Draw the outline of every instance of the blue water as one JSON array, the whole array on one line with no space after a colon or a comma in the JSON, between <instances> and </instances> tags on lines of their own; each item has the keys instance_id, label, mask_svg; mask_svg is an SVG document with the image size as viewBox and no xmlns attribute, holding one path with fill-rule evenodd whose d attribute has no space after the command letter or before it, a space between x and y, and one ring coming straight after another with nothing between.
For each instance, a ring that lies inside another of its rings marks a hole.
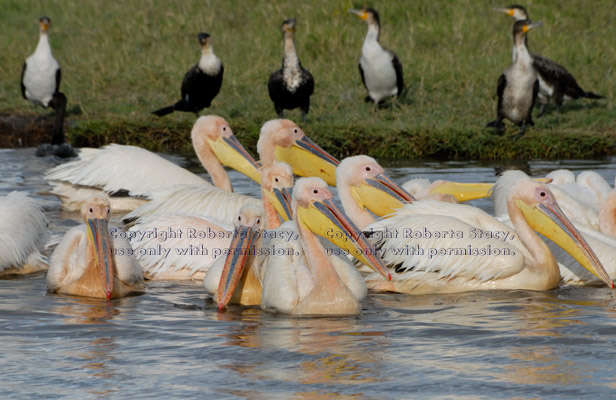
<instances>
[{"instance_id":1,"label":"blue water","mask_svg":"<svg viewBox=\"0 0 616 400\"><path fill-rule=\"evenodd\" d=\"M608 398L616 396L616 302L612 291L604 287L564 287L546 292L514 291L477 292L458 295L413 296L389 294L369 295L359 316L346 318L293 318L265 313L258 309L232 308L222 315L206 297L199 283L149 282L145 295L110 301L99 301L46 293L45 275L0 281L0 398L244 398L257 399L510 398ZM26 190L39 199L48 213L52 232L60 235L79 220L78 214L58 212L59 201L42 193L48 188L40 175L56 163L52 158L34 158L32 149L0 150L0 196L12 190ZM398 182L416 176L464 181L495 181L495 174L508 164L502 163L417 162L411 163L386 163L389 175ZM594 169L612 182L616 173L615 159L596 161L527 162L512 164L537 177L557 168ZM237 191L256 194L258 187L238 174L230 172ZM490 211L490 202L484 199L473 204Z\"/></svg>"}]
</instances>

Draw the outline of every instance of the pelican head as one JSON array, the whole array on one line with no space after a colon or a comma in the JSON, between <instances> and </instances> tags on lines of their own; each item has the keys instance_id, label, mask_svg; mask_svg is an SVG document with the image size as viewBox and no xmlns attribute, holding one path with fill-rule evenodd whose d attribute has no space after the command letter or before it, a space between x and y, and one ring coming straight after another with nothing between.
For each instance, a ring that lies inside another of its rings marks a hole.
<instances>
[{"instance_id":1,"label":"pelican head","mask_svg":"<svg viewBox=\"0 0 616 400\"><path fill-rule=\"evenodd\" d=\"M515 215L519 209L531 228L553 241L565 250L590 272L608 284L609 288L614 288L614 284L590 246L565 215L558 205L554 196L545 184L529 180L518 180L511 188L507 197L509 215Z\"/></svg>"},{"instance_id":2,"label":"pelican head","mask_svg":"<svg viewBox=\"0 0 616 400\"><path fill-rule=\"evenodd\" d=\"M336 207L333 201L333 196L326 183L321 178L300 178L294 186L292 204L294 214L298 225L304 226L314 233L325 238L334 244L347 251L360 261L369 266L389 280L391 280L391 276L380 256L375 249L367 240L359 228L340 210Z\"/></svg>"},{"instance_id":3,"label":"pelican head","mask_svg":"<svg viewBox=\"0 0 616 400\"><path fill-rule=\"evenodd\" d=\"M508 7L495 7L493 10L497 12L501 12L512 17L516 20L524 20L529 18L526 10L523 6L519 5L512 5Z\"/></svg>"},{"instance_id":4,"label":"pelican head","mask_svg":"<svg viewBox=\"0 0 616 400\"><path fill-rule=\"evenodd\" d=\"M269 166L265 166L260 169L262 180L261 186L264 194L271 203L281 217L286 221L292 219L291 202L291 190L293 186L293 173L291 167L285 163L275 163Z\"/></svg>"},{"instance_id":5,"label":"pelican head","mask_svg":"<svg viewBox=\"0 0 616 400\"><path fill-rule=\"evenodd\" d=\"M93 261L98 269L103 289L107 299L110 299L113 289L115 265L113 254L113 249L108 227L108 222L110 218L110 211L109 198L97 195L92 197L82 206L81 213L86 224L86 228L88 244L89 249L87 254L88 262Z\"/></svg>"},{"instance_id":6,"label":"pelican head","mask_svg":"<svg viewBox=\"0 0 616 400\"><path fill-rule=\"evenodd\" d=\"M44 16L39 19L39 25L40 33L47 34L48 31L51 24L51 21L49 17L45 16Z\"/></svg>"},{"instance_id":7,"label":"pelican head","mask_svg":"<svg viewBox=\"0 0 616 400\"><path fill-rule=\"evenodd\" d=\"M201 149L207 143L218 160L224 165L230 167L260 183L260 175L258 171L259 165L256 161L241 144L235 136L226 120L221 117L211 115L198 118L193 127L191 133L192 139L195 149Z\"/></svg>"},{"instance_id":8,"label":"pelican head","mask_svg":"<svg viewBox=\"0 0 616 400\"><path fill-rule=\"evenodd\" d=\"M263 209L253 204L245 204L241 208L235 220L233 236L225 262L217 292L217 301L219 310L223 310L227 305L233 296L238 284L241 280L254 242L259 235L260 230L262 226L263 214Z\"/></svg>"},{"instance_id":9,"label":"pelican head","mask_svg":"<svg viewBox=\"0 0 616 400\"><path fill-rule=\"evenodd\" d=\"M391 214L408 202L416 200L411 195L385 175L384 169L372 158L364 155L348 157L341 162L336 171L339 187L349 187L352 195L357 204L362 208L367 208L375 214L379 216L385 216Z\"/></svg>"},{"instance_id":10,"label":"pelican head","mask_svg":"<svg viewBox=\"0 0 616 400\"><path fill-rule=\"evenodd\" d=\"M289 119L277 119L268 121L262 126L257 147L263 165L271 164L275 160L288 163L293 168L293 172L297 175L306 177L313 176L322 178L329 184L335 186L336 182L335 170L340 162L306 136L302 129Z\"/></svg>"}]
</instances>

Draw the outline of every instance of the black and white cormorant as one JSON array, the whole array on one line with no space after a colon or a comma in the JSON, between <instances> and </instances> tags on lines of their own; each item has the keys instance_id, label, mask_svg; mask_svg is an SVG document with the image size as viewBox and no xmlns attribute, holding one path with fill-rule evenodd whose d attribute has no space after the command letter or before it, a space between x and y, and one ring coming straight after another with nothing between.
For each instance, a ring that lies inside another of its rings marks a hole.
<instances>
[{"instance_id":1,"label":"black and white cormorant","mask_svg":"<svg viewBox=\"0 0 616 400\"><path fill-rule=\"evenodd\" d=\"M27 58L23 64L21 76L21 90L23 98L45 108L50 107L55 110L56 115L51 144L40 145L35 155L42 156L53 154L62 157L70 157L75 155L71 146L65 143L64 126L64 117L66 109L67 98L59 89L61 78L61 70L57 60L53 57L48 34L51 21L49 17L44 16L39 19L40 38L34 53Z\"/></svg>"},{"instance_id":2,"label":"black and white cormorant","mask_svg":"<svg viewBox=\"0 0 616 400\"><path fill-rule=\"evenodd\" d=\"M380 31L380 20L377 11L372 8L363 8L358 10L349 8L348 12L355 14L361 19L367 22L368 26L368 31L363 43L361 56L359 64L359 69L362 81L368 92L368 96L365 101L372 101L376 104L380 104L383 100L393 96L400 96L404 88L402 65L394 52L382 47L378 42Z\"/></svg>"},{"instance_id":3,"label":"black and white cormorant","mask_svg":"<svg viewBox=\"0 0 616 400\"><path fill-rule=\"evenodd\" d=\"M181 89L181 100L172 105L153 111L154 114L160 117L176 111L192 112L197 114L204 108L209 107L212 101L218 93L222 84L224 69L223 65L219 58L214 54L213 47L210 43L210 35L207 33L199 33L197 36L202 49L202 54L197 64L190 68L186 73L182 82Z\"/></svg>"},{"instance_id":4,"label":"black and white cormorant","mask_svg":"<svg viewBox=\"0 0 616 400\"><path fill-rule=\"evenodd\" d=\"M314 90L314 80L312 74L302 67L295 46L294 40L296 25L296 19L287 19L282 24L281 30L283 35L284 53L282 63L282 68L271 74L268 83L268 87L269 95L274 105L275 110L279 117L283 119L284 109L290 110L300 107L302 114L302 120L304 120L306 115L309 111L310 105L310 97Z\"/></svg>"},{"instance_id":5,"label":"black and white cormorant","mask_svg":"<svg viewBox=\"0 0 616 400\"><path fill-rule=\"evenodd\" d=\"M591 99L600 99L604 97L591 92L584 91L579 85L574 77L562 66L555 62L535 54L531 54L534 66L538 72L540 85L539 98L541 105L538 115L539 118L545 111L550 99L553 99L560 112L563 100L577 99L583 97ZM493 10L505 13L517 20L522 20L529 19L529 15L524 7L519 5L510 5L512 6L501 8L496 8ZM514 46L513 55L514 61L516 56L516 51Z\"/></svg>"},{"instance_id":6,"label":"black and white cormorant","mask_svg":"<svg viewBox=\"0 0 616 400\"><path fill-rule=\"evenodd\" d=\"M534 125L532 118L532 111L539 89L539 82L537 73L533 65L533 59L526 45L525 37L528 31L541 24L533 23L529 20L521 20L515 22L513 29L514 44L517 55L513 63L503 73L498 80L497 91L498 97L497 120L490 122L487 126L495 129L498 134L504 133L505 127L502 119L506 118L522 128L516 138L523 137L527 125Z\"/></svg>"}]
</instances>

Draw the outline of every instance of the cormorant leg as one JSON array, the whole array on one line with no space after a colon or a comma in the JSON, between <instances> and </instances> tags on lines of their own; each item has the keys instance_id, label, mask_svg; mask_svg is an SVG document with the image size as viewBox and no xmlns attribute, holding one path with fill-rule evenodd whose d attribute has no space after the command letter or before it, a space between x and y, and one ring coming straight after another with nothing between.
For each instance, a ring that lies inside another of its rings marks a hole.
<instances>
[{"instance_id":1,"label":"cormorant leg","mask_svg":"<svg viewBox=\"0 0 616 400\"><path fill-rule=\"evenodd\" d=\"M305 104L300 107L302 114L302 122L305 122L306 120L306 115L308 114L310 105L309 100L308 100L307 104Z\"/></svg>"},{"instance_id":2,"label":"cormorant leg","mask_svg":"<svg viewBox=\"0 0 616 400\"><path fill-rule=\"evenodd\" d=\"M53 134L51 142L52 145L57 144L61 144L65 142L64 130L63 129L67 100L66 96L60 92L56 92L53 96L49 104L55 111L56 115L54 126Z\"/></svg>"},{"instance_id":3,"label":"cormorant leg","mask_svg":"<svg viewBox=\"0 0 616 400\"><path fill-rule=\"evenodd\" d=\"M552 97L554 98L554 103L556 104L558 112L562 112L562 106L564 98L564 93L557 86L554 90Z\"/></svg>"},{"instance_id":4,"label":"cormorant leg","mask_svg":"<svg viewBox=\"0 0 616 400\"><path fill-rule=\"evenodd\" d=\"M523 121L521 127L521 129L519 133L512 138L514 139L519 139L524 136L526 127L526 121Z\"/></svg>"},{"instance_id":5,"label":"cormorant leg","mask_svg":"<svg viewBox=\"0 0 616 400\"><path fill-rule=\"evenodd\" d=\"M547 108L547 106L549 102L549 98L545 98L540 97L539 99L540 105L541 103L537 116L537 118L540 118L545 112Z\"/></svg>"},{"instance_id":6,"label":"cormorant leg","mask_svg":"<svg viewBox=\"0 0 616 400\"><path fill-rule=\"evenodd\" d=\"M491 128L493 128L493 133L498 134L496 135L502 136L505 132L505 126L503 122L502 122L504 117L502 116L498 116L496 120L489 122L486 126L486 127Z\"/></svg>"}]
</instances>

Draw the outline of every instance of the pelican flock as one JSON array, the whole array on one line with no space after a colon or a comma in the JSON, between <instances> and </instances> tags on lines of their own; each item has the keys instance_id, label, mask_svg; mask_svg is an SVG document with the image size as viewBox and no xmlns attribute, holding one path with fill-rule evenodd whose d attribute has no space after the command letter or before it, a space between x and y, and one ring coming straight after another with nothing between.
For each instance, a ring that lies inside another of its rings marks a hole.
<instances>
[{"instance_id":1,"label":"pelican flock","mask_svg":"<svg viewBox=\"0 0 616 400\"><path fill-rule=\"evenodd\" d=\"M263 120L256 146L259 161L239 142L227 120L218 115L197 115L221 92L224 67L211 46L209 33L198 34L202 57L184 76L181 101L153 112L160 117L180 110L197 114L190 140L204 173L193 173L169 159L140 147L112 143L100 148L81 148L74 159L51 168L44 174L63 211L79 211L82 223L68 230L57 245L49 240L48 217L36 200L24 192L12 192L0 199L0 277L45 272L49 293L96 298L105 301L146 292L148 281L203 281L203 296L214 301L220 312L230 307L258 307L267 312L300 316L343 316L360 314L367 293L437 294L487 290L551 290L562 285L606 285L613 289L616 276L616 190L598 172L557 170L546 175L544 180L533 180L521 171L506 171L493 182L457 182L408 177L398 184L373 157L355 155L339 160L310 138L293 120L282 118L285 110L300 108L304 121L316 86L314 76L301 66L295 44L296 18L287 18L282 25L284 52L282 68L269 77L268 91L279 119ZM505 118L520 126L519 139L533 122L533 109L537 99L541 100L540 116L551 98L560 110L563 99L584 97L598 99L603 97L583 90L562 66L529 51L527 32L541 24L531 22L523 6L495 9L515 18L513 62L498 79L497 119L487 125L502 134ZM380 45L381 19L375 8L348 9L368 25L359 60L360 75L375 113L389 98L399 98L405 89L401 62L396 54ZM66 96L59 91L61 68L52 54L48 34L50 18L41 17L39 45L24 64L21 82L22 96L38 105L55 108L57 118L51 144L63 145ZM260 185L260 197L236 193L226 168L232 168ZM494 203L494 215L464 202L490 196ZM110 226L112 212L119 212L121 226Z\"/></svg>"}]
</instances>

